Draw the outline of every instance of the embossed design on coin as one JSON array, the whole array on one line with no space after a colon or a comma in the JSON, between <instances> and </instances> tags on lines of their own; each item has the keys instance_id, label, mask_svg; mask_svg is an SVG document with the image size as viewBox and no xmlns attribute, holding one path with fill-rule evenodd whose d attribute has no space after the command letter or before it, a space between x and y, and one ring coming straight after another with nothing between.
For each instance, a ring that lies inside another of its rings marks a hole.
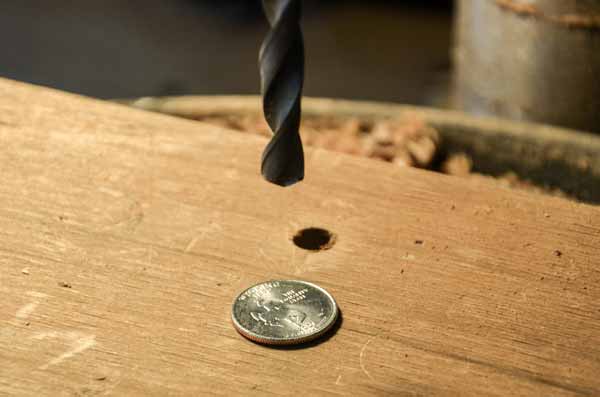
<instances>
[{"instance_id":1,"label":"embossed design on coin","mask_svg":"<svg viewBox=\"0 0 600 397\"><path fill-rule=\"evenodd\" d=\"M281 280L262 283L249 288L240 294L234 302L232 310L232 320L237 331L245 337L259 343L275 345L287 345L303 343L314 339L324 334L335 324L338 314L338 308L332 296L326 291L317 285L303 281L289 280Z\"/></svg>"}]
</instances>

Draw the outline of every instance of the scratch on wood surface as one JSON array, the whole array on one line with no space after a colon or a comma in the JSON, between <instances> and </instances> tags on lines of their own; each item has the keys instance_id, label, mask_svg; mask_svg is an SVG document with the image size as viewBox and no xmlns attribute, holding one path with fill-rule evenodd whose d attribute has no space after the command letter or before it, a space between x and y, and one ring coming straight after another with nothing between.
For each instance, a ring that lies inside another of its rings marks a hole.
<instances>
[{"instance_id":1,"label":"scratch on wood surface","mask_svg":"<svg viewBox=\"0 0 600 397\"><path fill-rule=\"evenodd\" d=\"M339 375L338 376L336 380L335 385L339 386L340 384L341 378L342 380L342 376L341 374Z\"/></svg>"},{"instance_id":2,"label":"scratch on wood surface","mask_svg":"<svg viewBox=\"0 0 600 397\"><path fill-rule=\"evenodd\" d=\"M405 255L401 257L401 259L409 261L414 261L416 259L415 255L407 253Z\"/></svg>"},{"instance_id":3,"label":"scratch on wood surface","mask_svg":"<svg viewBox=\"0 0 600 397\"><path fill-rule=\"evenodd\" d=\"M194 247L200 239L202 236L203 235L198 235L191 239L191 240L186 247L184 251L185 253L189 253Z\"/></svg>"},{"instance_id":4,"label":"scratch on wood surface","mask_svg":"<svg viewBox=\"0 0 600 397\"><path fill-rule=\"evenodd\" d=\"M296 269L295 258L296 252L296 248L292 243L291 247L292 251L291 259L291 263L292 269Z\"/></svg>"},{"instance_id":5,"label":"scratch on wood surface","mask_svg":"<svg viewBox=\"0 0 600 397\"><path fill-rule=\"evenodd\" d=\"M359 363L362 370L365 375L372 381L374 381L374 379L366 368L365 366L364 359L367 347L377 336L374 336L365 343L360 352L359 359Z\"/></svg>"},{"instance_id":6,"label":"scratch on wood surface","mask_svg":"<svg viewBox=\"0 0 600 397\"><path fill-rule=\"evenodd\" d=\"M18 319L24 319L28 318L30 314L34 312L39 303L39 302L35 301L37 302L32 302L27 304L22 307L16 312L15 317Z\"/></svg>"},{"instance_id":7,"label":"scratch on wood surface","mask_svg":"<svg viewBox=\"0 0 600 397\"><path fill-rule=\"evenodd\" d=\"M207 236L209 236L213 233L221 232L223 229L221 225L213 221L212 221L206 226L198 229L198 234L191 239L184 250L185 254L186 253L190 252L199 241ZM219 242L222 243L222 241Z\"/></svg>"},{"instance_id":8,"label":"scratch on wood surface","mask_svg":"<svg viewBox=\"0 0 600 397\"><path fill-rule=\"evenodd\" d=\"M116 198L119 198L124 196L123 192L112 189L107 187L102 186L98 188L98 191L109 195Z\"/></svg>"},{"instance_id":9,"label":"scratch on wood surface","mask_svg":"<svg viewBox=\"0 0 600 397\"><path fill-rule=\"evenodd\" d=\"M310 258L306 253L304 253L303 258L298 264L294 266L294 274L296 275L300 275L310 270L309 262Z\"/></svg>"},{"instance_id":10,"label":"scratch on wood surface","mask_svg":"<svg viewBox=\"0 0 600 397\"><path fill-rule=\"evenodd\" d=\"M65 360L85 351L86 350L92 347L96 344L95 335L90 335L75 331L50 331L46 332L42 332L32 336L32 339L38 340L53 339L62 339L70 343L70 349L49 361L48 363L39 367L39 369L44 370L53 365L59 364Z\"/></svg>"},{"instance_id":11,"label":"scratch on wood surface","mask_svg":"<svg viewBox=\"0 0 600 397\"><path fill-rule=\"evenodd\" d=\"M134 233L138 227L144 220L145 214L142 204L138 200L127 198L123 198L116 200L106 209L100 208L95 208L94 211L102 214L103 218L103 222L107 222L102 226L102 230L112 230L116 228L122 228L130 233Z\"/></svg>"},{"instance_id":12,"label":"scratch on wood surface","mask_svg":"<svg viewBox=\"0 0 600 397\"><path fill-rule=\"evenodd\" d=\"M312 270L309 264L310 259L309 255L305 254L304 253L304 258L301 262L296 265L295 262L295 256L294 259L294 274L296 275L300 275L308 271Z\"/></svg>"},{"instance_id":13,"label":"scratch on wood surface","mask_svg":"<svg viewBox=\"0 0 600 397\"><path fill-rule=\"evenodd\" d=\"M34 298L31 302L26 304L16 311L15 318L19 320L24 320L28 318L35 310L40 304L39 299L44 299L50 296L46 294L34 291L27 291L24 295Z\"/></svg>"},{"instance_id":14,"label":"scratch on wood surface","mask_svg":"<svg viewBox=\"0 0 600 397\"><path fill-rule=\"evenodd\" d=\"M25 293L27 294L25 295L38 298L45 298L49 297L49 295L35 291L29 291Z\"/></svg>"},{"instance_id":15,"label":"scratch on wood surface","mask_svg":"<svg viewBox=\"0 0 600 397\"><path fill-rule=\"evenodd\" d=\"M294 274L298 276L308 272L312 272L327 269L333 269L337 268L335 262L330 262L319 258L315 256L308 253L303 253L302 255L304 259L296 261L298 262L294 267Z\"/></svg>"},{"instance_id":16,"label":"scratch on wood surface","mask_svg":"<svg viewBox=\"0 0 600 397\"><path fill-rule=\"evenodd\" d=\"M322 207L327 208L339 208L345 210L357 210L356 206L350 203L339 198L330 198L332 199L327 199L322 202Z\"/></svg>"},{"instance_id":17,"label":"scratch on wood surface","mask_svg":"<svg viewBox=\"0 0 600 397\"><path fill-rule=\"evenodd\" d=\"M267 263L270 269L277 269L278 267L278 265L276 261L267 255L263 249L261 248L259 248L258 250L260 258L264 258L266 264Z\"/></svg>"}]
</instances>

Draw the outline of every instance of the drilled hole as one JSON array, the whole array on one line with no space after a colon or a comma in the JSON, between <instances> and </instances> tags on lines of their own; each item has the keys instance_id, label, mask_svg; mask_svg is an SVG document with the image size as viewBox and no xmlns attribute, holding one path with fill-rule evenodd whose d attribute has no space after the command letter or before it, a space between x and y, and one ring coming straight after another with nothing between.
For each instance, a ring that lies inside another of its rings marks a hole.
<instances>
[{"instance_id":1,"label":"drilled hole","mask_svg":"<svg viewBox=\"0 0 600 397\"><path fill-rule=\"evenodd\" d=\"M293 238L294 244L300 248L312 251L317 251L330 249L335 244L336 236L327 230L320 228L311 227L298 231L296 235Z\"/></svg>"}]
</instances>

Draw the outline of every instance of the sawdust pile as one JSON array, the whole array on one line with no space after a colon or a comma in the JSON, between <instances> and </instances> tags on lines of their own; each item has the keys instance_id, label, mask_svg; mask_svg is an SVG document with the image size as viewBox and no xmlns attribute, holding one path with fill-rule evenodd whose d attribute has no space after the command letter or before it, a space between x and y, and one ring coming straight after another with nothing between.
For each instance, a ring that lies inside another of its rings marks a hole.
<instances>
[{"instance_id":1,"label":"sawdust pile","mask_svg":"<svg viewBox=\"0 0 600 397\"><path fill-rule=\"evenodd\" d=\"M512 171L498 177L491 177L474 172L472 159L467 153L445 153L440 135L437 130L427 124L417 116L407 115L401 119L387 119L374 121L361 119L354 117L321 117L307 116L303 117L301 129L302 138L305 145L371 158L391 163L399 167L413 167L431 170L450 175L480 179L491 179L502 186L561 196L566 196L563 192L554 189L550 190L537 186L530 182L521 178ZM270 129L261 115L212 115L195 118L196 120L243 132L247 132L270 137Z\"/></svg>"}]
</instances>

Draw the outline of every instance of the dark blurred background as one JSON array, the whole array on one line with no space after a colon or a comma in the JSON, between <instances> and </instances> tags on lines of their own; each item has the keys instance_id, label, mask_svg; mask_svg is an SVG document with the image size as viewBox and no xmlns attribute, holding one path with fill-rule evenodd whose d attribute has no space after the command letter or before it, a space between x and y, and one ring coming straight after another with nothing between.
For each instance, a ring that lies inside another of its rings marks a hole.
<instances>
[{"instance_id":1,"label":"dark blurred background","mask_svg":"<svg viewBox=\"0 0 600 397\"><path fill-rule=\"evenodd\" d=\"M259 92L259 77L257 69L257 53L267 27L260 8L260 0L101 0L91 1L56 0L48 1L36 0L4 1L0 4L0 44L4 50L0 70L0 76L44 85L100 98L195 94L251 94ZM307 66L306 95L391 101L415 104L440 105L446 96L450 66L449 54L452 26L452 0L393 1L305 0L304 26L307 50Z\"/></svg>"}]
</instances>

